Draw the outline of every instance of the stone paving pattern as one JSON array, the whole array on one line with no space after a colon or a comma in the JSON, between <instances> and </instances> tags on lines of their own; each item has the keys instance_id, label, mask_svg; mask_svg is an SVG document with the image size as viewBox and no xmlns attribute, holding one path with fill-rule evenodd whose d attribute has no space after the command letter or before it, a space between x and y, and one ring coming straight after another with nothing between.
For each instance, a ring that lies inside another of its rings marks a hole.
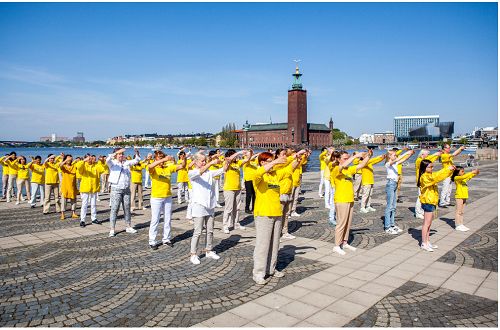
<instances>
[{"instance_id":1,"label":"stone paving pattern","mask_svg":"<svg viewBox=\"0 0 500 330\"><path fill-rule=\"evenodd\" d=\"M409 281L375 304L372 308L345 325L345 327L498 327L498 304L493 301L483 298L415 282Z\"/></svg>"}]
</instances>

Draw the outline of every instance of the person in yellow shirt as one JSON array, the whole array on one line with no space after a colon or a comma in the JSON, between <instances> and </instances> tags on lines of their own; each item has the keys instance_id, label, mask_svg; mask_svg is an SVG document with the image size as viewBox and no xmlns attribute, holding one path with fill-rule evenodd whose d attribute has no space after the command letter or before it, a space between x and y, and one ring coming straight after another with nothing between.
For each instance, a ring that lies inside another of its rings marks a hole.
<instances>
[{"instance_id":1,"label":"person in yellow shirt","mask_svg":"<svg viewBox=\"0 0 500 330\"><path fill-rule=\"evenodd\" d=\"M98 164L101 166L103 171L101 175L101 189L100 193L107 193L110 191L108 181L110 172L109 168L106 163L106 156L102 155L99 158ZM99 201L99 197L98 195L98 199Z\"/></svg>"},{"instance_id":2,"label":"person in yellow shirt","mask_svg":"<svg viewBox=\"0 0 500 330\"><path fill-rule=\"evenodd\" d=\"M220 149L215 149L217 150L211 150L208 155L211 160L214 156L219 158L221 161L220 163L210 166L210 170L218 170L218 169L223 167L224 160L224 156L221 153ZM214 176L215 184L216 201L216 205L217 209L222 207L219 202L220 198L220 188L221 176L216 176L215 178Z\"/></svg>"},{"instance_id":3,"label":"person in yellow shirt","mask_svg":"<svg viewBox=\"0 0 500 330\"><path fill-rule=\"evenodd\" d=\"M275 159L272 153L264 152L258 155L259 168L254 173L253 183L256 194L254 216L256 236L255 247L253 255L254 266L253 267L253 280L259 285L263 285L267 283L266 275L276 277L283 277L284 273L276 269L280 239L282 228L282 209L280 201L280 182L286 174L288 170L284 168L276 170L275 166L287 163L287 157L279 157Z\"/></svg>"},{"instance_id":4,"label":"person in yellow shirt","mask_svg":"<svg viewBox=\"0 0 500 330\"><path fill-rule=\"evenodd\" d=\"M187 156L186 152L182 149L178 154L178 158L177 164L185 163L186 165L185 167L178 170L177 173L177 200L178 204L182 204L183 200L181 199L184 194L184 200L189 204L188 177L188 173L187 166L190 166L191 160Z\"/></svg>"},{"instance_id":5,"label":"person in yellow shirt","mask_svg":"<svg viewBox=\"0 0 500 330\"><path fill-rule=\"evenodd\" d=\"M60 204L59 187L59 183L58 164L60 160L60 156L56 157L54 154L49 154L47 158L44 162L45 172L45 186L43 212L44 214L48 214L50 207L51 195L53 192L55 202L56 212L60 213L61 209Z\"/></svg>"},{"instance_id":6,"label":"person in yellow shirt","mask_svg":"<svg viewBox=\"0 0 500 330\"><path fill-rule=\"evenodd\" d=\"M152 182L151 195L150 204L151 202L151 218L149 232L149 244L151 249L157 250L159 245L156 240L156 237L158 233L158 226L161 212L163 211L164 217L164 226L162 243L171 247L174 245L171 241L171 223L172 203L171 180L171 175L186 166L184 161L177 165L173 163L174 160L172 156L166 156L161 150L157 150L154 157L155 161L148 166L148 170L150 174Z\"/></svg>"},{"instance_id":7,"label":"person in yellow shirt","mask_svg":"<svg viewBox=\"0 0 500 330\"><path fill-rule=\"evenodd\" d=\"M62 173L61 192L61 220L65 219L64 213L66 209L66 203L68 199L70 202L72 214L72 218L76 219L79 217L76 213L76 200L78 193L76 182L76 163L73 163L73 157L70 155L65 155L63 161L58 165L61 169Z\"/></svg>"},{"instance_id":8,"label":"person in yellow shirt","mask_svg":"<svg viewBox=\"0 0 500 330\"><path fill-rule=\"evenodd\" d=\"M149 164L148 160L143 160L137 164L130 167L131 175L131 211L134 211L136 208L136 194L138 198L138 209L146 210L146 209L143 205L143 184L142 186L143 178L143 171ZM131 157L127 157L127 159L131 159Z\"/></svg>"},{"instance_id":9,"label":"person in yellow shirt","mask_svg":"<svg viewBox=\"0 0 500 330\"><path fill-rule=\"evenodd\" d=\"M320 166L320 181L318 189L318 194L320 198L324 198L323 190L324 182L324 178L323 173L326 166L326 160L328 156L328 150L326 147L322 147L321 150L319 157L318 155Z\"/></svg>"},{"instance_id":10,"label":"person in yellow shirt","mask_svg":"<svg viewBox=\"0 0 500 330\"><path fill-rule=\"evenodd\" d=\"M463 224L463 214L465 205L468 198L468 189L467 182L474 177L479 174L479 170L476 169L466 174L464 168L460 166L456 166L456 167L450 179L456 184L456 189L455 198L456 202L455 221L455 229L458 231L462 231L464 232L470 229Z\"/></svg>"},{"instance_id":11,"label":"person in yellow shirt","mask_svg":"<svg viewBox=\"0 0 500 330\"><path fill-rule=\"evenodd\" d=\"M348 240L353 213L354 200L353 177L357 170L361 169L366 166L372 154L371 148L368 153L362 152L351 156L345 151L335 153L335 160L332 166L331 177L334 179L335 191L334 199L337 222L335 229L335 244L333 251L341 255L345 255L345 248L354 251L357 249L349 245ZM358 165L350 165L355 158L364 158Z\"/></svg>"},{"instance_id":12,"label":"person in yellow shirt","mask_svg":"<svg viewBox=\"0 0 500 330\"><path fill-rule=\"evenodd\" d=\"M76 171L76 173L75 178L76 176L77 190L79 191L80 184L81 180L81 175L79 171ZM82 160L82 158L80 157L76 157L74 161L75 163L75 164Z\"/></svg>"},{"instance_id":13,"label":"person in yellow shirt","mask_svg":"<svg viewBox=\"0 0 500 330\"><path fill-rule=\"evenodd\" d=\"M24 185L28 201L31 199L30 192L30 187L29 164L26 163L26 158L23 156L18 156L15 160L11 162L11 166L17 173L16 184L17 190L17 194L16 205L20 205L21 197L23 201L25 200L22 194L22 189Z\"/></svg>"},{"instance_id":14,"label":"person in yellow shirt","mask_svg":"<svg viewBox=\"0 0 500 330\"><path fill-rule=\"evenodd\" d=\"M362 193L360 213L367 213L371 211L377 211L371 205L371 197L373 189L374 183L373 165L379 163L385 159L385 154L375 157L371 158L368 162L366 166L361 169L361 173L362 179L361 178L362 189ZM362 158L359 159L361 162Z\"/></svg>"},{"instance_id":15,"label":"person in yellow shirt","mask_svg":"<svg viewBox=\"0 0 500 330\"><path fill-rule=\"evenodd\" d=\"M322 179L324 186L324 204L326 209L330 209L332 203L333 197L332 189L330 181L330 169L329 164L331 157L331 155L335 149L336 148L327 148L327 153L323 159L323 161L325 165L321 173Z\"/></svg>"},{"instance_id":16,"label":"person in yellow shirt","mask_svg":"<svg viewBox=\"0 0 500 330\"><path fill-rule=\"evenodd\" d=\"M17 190L15 193L14 189L16 188L17 171L14 166L13 163L17 158L17 156L16 152L11 152L8 157L4 157L2 160L2 165L4 166L4 170L6 166L7 168L8 176L7 187L7 191L6 196L7 202L11 202L11 197L13 197L17 195Z\"/></svg>"},{"instance_id":17,"label":"person in yellow shirt","mask_svg":"<svg viewBox=\"0 0 500 330\"><path fill-rule=\"evenodd\" d=\"M359 201L361 198L362 188L361 190L362 184L362 171L360 170L359 169L353 177L354 198L355 201ZM354 165L358 165L360 161L358 157L351 163ZM356 151L355 150L352 154L353 156L357 153L360 153Z\"/></svg>"},{"instance_id":18,"label":"person in yellow shirt","mask_svg":"<svg viewBox=\"0 0 500 330\"><path fill-rule=\"evenodd\" d=\"M85 220L88 206L90 203L91 211L91 222L94 224L102 224L97 218L97 210L96 208L97 194L100 190L100 178L103 170L102 166L97 164L95 155L89 155L87 154L85 158L77 163L76 164L76 168L82 178L80 184L81 205L80 220L80 226L85 228L86 224Z\"/></svg>"},{"instance_id":19,"label":"person in yellow shirt","mask_svg":"<svg viewBox=\"0 0 500 330\"><path fill-rule=\"evenodd\" d=\"M7 195L8 182L9 176L9 169L8 165L4 160L9 158L11 154L7 154L1 157L0 158L0 165L2 168L2 197L1 199L5 200Z\"/></svg>"},{"instance_id":20,"label":"person in yellow shirt","mask_svg":"<svg viewBox=\"0 0 500 330\"><path fill-rule=\"evenodd\" d=\"M146 168L144 176L144 190L149 189L151 189L151 178L147 169L147 166L153 162L153 155L152 153L148 153L145 160L146 164Z\"/></svg>"},{"instance_id":21,"label":"person in yellow shirt","mask_svg":"<svg viewBox=\"0 0 500 330\"><path fill-rule=\"evenodd\" d=\"M236 158L244 153L244 151L237 152L233 149L229 149L225 154L225 161L228 165L225 170L224 187L223 186L225 203L223 217L223 231L226 235L230 233L230 228L243 230L246 228L239 224L239 210L241 202L241 175L240 171L241 167L249 161L253 152L250 152L250 157L242 160L237 160Z\"/></svg>"},{"instance_id":22,"label":"person in yellow shirt","mask_svg":"<svg viewBox=\"0 0 500 330\"><path fill-rule=\"evenodd\" d=\"M248 150L245 155L246 158L250 158L250 161L249 161L243 165L243 175L245 190L245 213L250 214L253 212L255 201L255 192L253 188L253 175L255 171L258 167L257 158L259 154L253 154L252 156Z\"/></svg>"},{"instance_id":23,"label":"person in yellow shirt","mask_svg":"<svg viewBox=\"0 0 500 330\"><path fill-rule=\"evenodd\" d=\"M290 211L290 216L297 217L301 216L297 212L298 201L299 195L301 188L301 183L303 167L307 162L308 153L303 154L300 162L293 172L292 177L293 185L291 202ZM291 156L295 151L289 147L287 151L287 156Z\"/></svg>"},{"instance_id":24,"label":"person in yellow shirt","mask_svg":"<svg viewBox=\"0 0 500 330\"><path fill-rule=\"evenodd\" d=\"M44 193L45 171L45 167L41 163L41 156L36 155L38 156L34 157L30 163L30 169L32 174L31 177L31 201L30 199L31 208L35 208L36 204L36 197L38 190L40 193L40 204L43 204L44 198Z\"/></svg>"},{"instance_id":25,"label":"person in yellow shirt","mask_svg":"<svg viewBox=\"0 0 500 330\"><path fill-rule=\"evenodd\" d=\"M415 175L417 187L418 186L419 172L420 164L423 159L426 159L432 162L434 162L441 156L442 152L440 151L437 152L431 155L429 155L429 150L425 149L422 149L419 153L419 154L415 161L415 163L416 177ZM415 217L419 219L424 219L424 210L423 210L421 205L419 195L420 197L420 188L418 188L418 196L415 205Z\"/></svg>"},{"instance_id":26,"label":"person in yellow shirt","mask_svg":"<svg viewBox=\"0 0 500 330\"><path fill-rule=\"evenodd\" d=\"M435 211L439 200L439 197L437 184L442 181L451 176L455 167L452 165L446 167L439 171L434 173L432 172L434 165L431 161L425 159L420 162L418 185L421 193L419 197L424 211L424 218L422 228L422 239L421 248L429 252L433 252L437 247L430 242L430 229Z\"/></svg>"},{"instance_id":27,"label":"person in yellow shirt","mask_svg":"<svg viewBox=\"0 0 500 330\"><path fill-rule=\"evenodd\" d=\"M441 193L439 201L439 207L446 208L447 206L451 206L450 201L451 203L452 183L451 178L449 177L443 181L441 189ZM462 146L455 151L456 152L451 153L451 148L449 144L444 144L442 150L441 161L443 168L446 168L453 165L453 158L459 155L465 148L465 146Z\"/></svg>"}]
</instances>

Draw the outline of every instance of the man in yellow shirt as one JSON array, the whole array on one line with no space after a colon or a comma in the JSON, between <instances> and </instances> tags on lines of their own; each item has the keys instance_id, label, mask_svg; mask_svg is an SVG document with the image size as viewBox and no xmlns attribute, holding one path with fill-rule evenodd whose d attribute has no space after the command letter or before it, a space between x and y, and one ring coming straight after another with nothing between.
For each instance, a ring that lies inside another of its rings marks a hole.
<instances>
[{"instance_id":1,"label":"man in yellow shirt","mask_svg":"<svg viewBox=\"0 0 500 330\"><path fill-rule=\"evenodd\" d=\"M450 203L451 198L452 188L452 182L450 177L447 177L442 184L441 193L439 202L439 206L445 208L452 205ZM449 144L444 144L442 150L441 160L443 168L447 168L450 166L454 165L453 161L453 157L459 155L465 148L465 146L462 146L456 150L452 155L451 152L451 148Z\"/></svg>"},{"instance_id":2,"label":"man in yellow shirt","mask_svg":"<svg viewBox=\"0 0 500 330\"><path fill-rule=\"evenodd\" d=\"M10 202L10 199L16 196L16 192L15 190L16 186L17 174L17 170L15 169L14 162L17 158L17 154L15 152L11 152L9 155L2 158L2 164L4 167L4 171L6 167L7 169L8 176L7 185L7 189L6 196L7 202Z\"/></svg>"},{"instance_id":3,"label":"man in yellow shirt","mask_svg":"<svg viewBox=\"0 0 500 330\"><path fill-rule=\"evenodd\" d=\"M366 213L375 211L377 210L371 207L371 197L373 189L374 183L373 165L378 163L385 159L385 154L372 158L368 161L367 165L361 169L362 183L362 191L363 191L362 195L360 213ZM360 157L360 162L362 159Z\"/></svg>"},{"instance_id":4,"label":"man in yellow shirt","mask_svg":"<svg viewBox=\"0 0 500 330\"><path fill-rule=\"evenodd\" d=\"M51 195L53 192L55 201L56 211L59 213L61 209L59 191L59 182L60 182L58 173L60 157L58 155L57 159L56 156L52 154L49 154L47 159L44 161L45 173L45 196L43 208L43 213L46 214L49 212Z\"/></svg>"},{"instance_id":5,"label":"man in yellow shirt","mask_svg":"<svg viewBox=\"0 0 500 330\"><path fill-rule=\"evenodd\" d=\"M320 181L318 190L318 194L320 198L324 197L322 190L323 190L324 183L325 179L323 175L325 167L326 167L326 160L328 156L328 150L326 147L322 147L321 152L318 158L319 158L320 168Z\"/></svg>"},{"instance_id":6,"label":"man in yellow shirt","mask_svg":"<svg viewBox=\"0 0 500 330\"><path fill-rule=\"evenodd\" d=\"M189 197L188 182L189 178L188 177L188 172L187 168L190 164L192 160L188 159L185 151L183 151L184 147L178 154L178 160L177 164L181 164L183 162L187 165L183 168L179 169L177 172L177 200L178 204L182 204L183 200L181 199L184 194L184 200L189 203L190 195Z\"/></svg>"},{"instance_id":7,"label":"man in yellow shirt","mask_svg":"<svg viewBox=\"0 0 500 330\"><path fill-rule=\"evenodd\" d=\"M34 158L32 158L32 162L30 164L30 169L32 173L31 180L31 198L30 205L31 203L31 208L35 208L36 204L36 196L39 189L40 193L40 204L43 204L44 198L44 191L45 173L45 169L43 165L41 165L41 156L37 156Z\"/></svg>"},{"instance_id":8,"label":"man in yellow shirt","mask_svg":"<svg viewBox=\"0 0 500 330\"><path fill-rule=\"evenodd\" d=\"M100 190L100 177L102 173L102 167L96 164L96 157L93 155L87 155L84 159L76 163L77 172L80 172L81 177L80 188L80 193L82 202L80 216L80 224L81 228L86 226L85 220L89 203L91 207L91 223L98 224L102 223L97 218L97 212L96 208L97 194Z\"/></svg>"},{"instance_id":9,"label":"man in yellow shirt","mask_svg":"<svg viewBox=\"0 0 500 330\"><path fill-rule=\"evenodd\" d=\"M8 164L3 161L11 156L8 154L6 154L6 155L0 158L0 164L2 167L2 199L6 199L8 184L9 173L9 169Z\"/></svg>"}]
</instances>

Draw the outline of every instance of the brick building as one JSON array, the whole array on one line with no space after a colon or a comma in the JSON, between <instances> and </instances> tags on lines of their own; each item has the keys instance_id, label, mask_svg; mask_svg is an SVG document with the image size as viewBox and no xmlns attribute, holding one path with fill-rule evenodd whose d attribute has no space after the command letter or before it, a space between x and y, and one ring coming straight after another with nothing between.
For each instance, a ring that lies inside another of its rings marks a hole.
<instances>
[{"instance_id":1,"label":"brick building","mask_svg":"<svg viewBox=\"0 0 500 330\"><path fill-rule=\"evenodd\" d=\"M294 81L291 90L288 91L288 123L257 124L251 125L247 122L243 125L243 129L237 131L239 144L241 147L274 148L285 146L301 146L318 147L331 145L332 141L332 136L333 122L331 118L328 126L321 124L307 123L307 92L302 86L300 78L302 76L297 65L294 75Z\"/></svg>"}]
</instances>

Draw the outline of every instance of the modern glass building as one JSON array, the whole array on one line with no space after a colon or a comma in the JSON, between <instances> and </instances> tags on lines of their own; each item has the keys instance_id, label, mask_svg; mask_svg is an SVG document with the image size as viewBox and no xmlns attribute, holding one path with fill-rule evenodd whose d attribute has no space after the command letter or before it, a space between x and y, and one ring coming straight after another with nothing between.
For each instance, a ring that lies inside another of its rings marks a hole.
<instances>
[{"instance_id":1,"label":"modern glass building","mask_svg":"<svg viewBox=\"0 0 500 330\"><path fill-rule=\"evenodd\" d=\"M394 117L394 133L397 140L407 140L410 136L409 132L413 129L419 127L423 126L429 123L433 123L435 127L439 125L439 115L430 115L426 116L400 116Z\"/></svg>"}]
</instances>

